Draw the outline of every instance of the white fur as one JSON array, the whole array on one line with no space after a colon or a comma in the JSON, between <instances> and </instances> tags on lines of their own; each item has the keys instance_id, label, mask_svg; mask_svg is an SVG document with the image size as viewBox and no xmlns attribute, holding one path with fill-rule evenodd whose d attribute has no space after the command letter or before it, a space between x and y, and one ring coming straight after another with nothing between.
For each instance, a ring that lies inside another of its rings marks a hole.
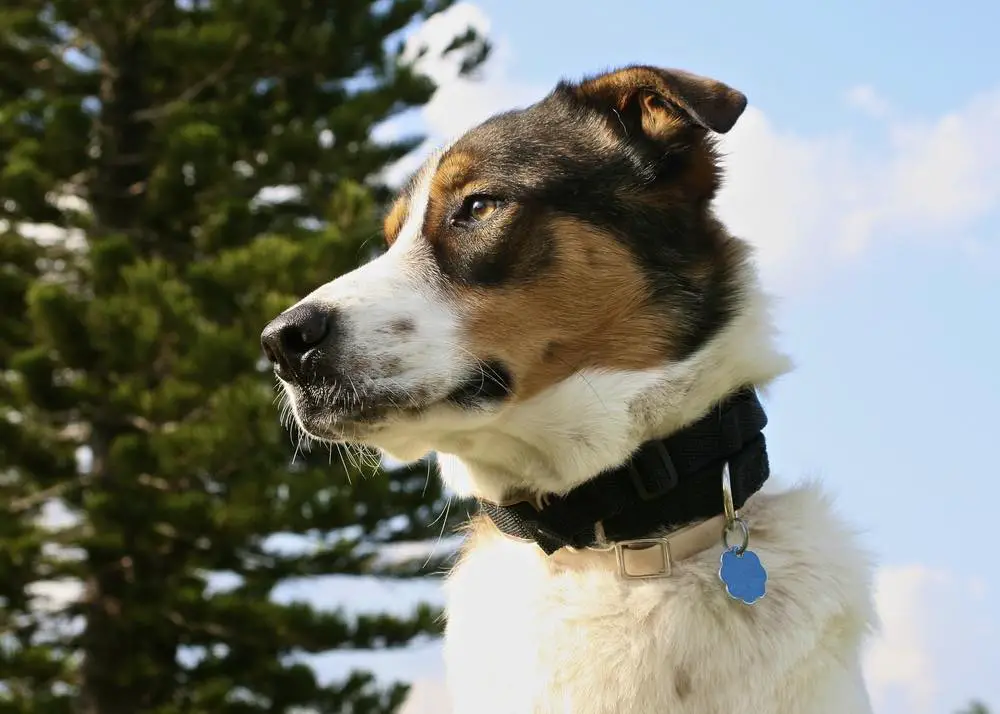
<instances>
[{"instance_id":1,"label":"white fur","mask_svg":"<svg viewBox=\"0 0 1000 714\"><path fill-rule=\"evenodd\" d=\"M560 570L552 566L537 547L498 536L478 540L448 579L448 622L445 643L447 679L455 714L729 714L866 714L871 711L860 670L858 649L872 622L867 559L852 544L853 535L830 512L830 505L813 486L778 495L756 495L742 512L753 526L752 546L769 571L769 594L751 607L729 600L717 577L721 545L676 565L669 579L628 583L611 570Z\"/></svg>"},{"instance_id":2,"label":"white fur","mask_svg":"<svg viewBox=\"0 0 1000 714\"><path fill-rule=\"evenodd\" d=\"M627 583L611 571L568 572L556 570L536 546L499 537L475 538L448 580L447 675L457 714L720 714L737 711L758 714L869 714L870 708L859 666L859 649L872 623L868 560L814 486L776 495L757 494L744 510L751 527L751 545L769 570L769 595L751 607L729 600L717 578L719 546L677 565L671 578ZM392 418L362 438L401 459L415 459L432 450L439 452L444 479L460 494L499 499L513 486L539 493L564 493L605 468L622 463L645 440L666 435L701 417L718 400L746 383L763 387L790 367L775 349L766 302L749 265L744 269L742 310L721 334L685 361L640 371L586 370L527 400L472 414L442 405L415 416ZM461 319L445 294L428 286L429 257L418 235L434 162L422 174L400 237L385 255L307 297L336 307L348 324L345 350L367 360L367 380L432 395L448 393L475 362L460 345ZM385 327L401 317L413 321L414 334L397 338Z\"/></svg>"}]
</instances>

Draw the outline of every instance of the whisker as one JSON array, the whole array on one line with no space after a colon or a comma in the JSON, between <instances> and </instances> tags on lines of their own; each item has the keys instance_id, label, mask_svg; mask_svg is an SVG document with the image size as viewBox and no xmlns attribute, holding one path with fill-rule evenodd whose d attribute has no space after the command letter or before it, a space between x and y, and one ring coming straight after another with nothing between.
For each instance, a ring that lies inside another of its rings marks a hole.
<instances>
[{"instance_id":1,"label":"whisker","mask_svg":"<svg viewBox=\"0 0 1000 714\"><path fill-rule=\"evenodd\" d=\"M353 485L351 477L351 470L349 469L344 457L343 450L343 444L336 444L336 450L347 478L349 485Z\"/></svg>"},{"instance_id":2,"label":"whisker","mask_svg":"<svg viewBox=\"0 0 1000 714\"><path fill-rule=\"evenodd\" d=\"M448 517L450 513L450 509L453 501L453 497L449 496L442 514L443 516L441 528L438 537L427 558L422 565L421 569L426 567L436 552L443 538L443 535L448 522ZM438 520L436 519L430 524L432 525ZM437 518L441 518L440 514Z\"/></svg>"}]
</instances>

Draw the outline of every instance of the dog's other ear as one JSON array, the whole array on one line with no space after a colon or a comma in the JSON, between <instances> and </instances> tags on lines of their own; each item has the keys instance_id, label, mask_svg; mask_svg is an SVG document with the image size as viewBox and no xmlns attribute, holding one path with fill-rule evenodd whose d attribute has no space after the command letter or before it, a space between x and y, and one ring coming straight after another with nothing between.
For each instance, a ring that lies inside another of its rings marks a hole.
<instances>
[{"instance_id":1,"label":"dog's other ear","mask_svg":"<svg viewBox=\"0 0 1000 714\"><path fill-rule=\"evenodd\" d=\"M667 139L684 125L695 125L717 133L726 133L732 128L745 109L747 100L744 94L718 81L680 70L658 68L647 66L632 66L585 80L574 89L577 98L596 108L613 109L624 123L634 123L653 141Z\"/></svg>"}]
</instances>

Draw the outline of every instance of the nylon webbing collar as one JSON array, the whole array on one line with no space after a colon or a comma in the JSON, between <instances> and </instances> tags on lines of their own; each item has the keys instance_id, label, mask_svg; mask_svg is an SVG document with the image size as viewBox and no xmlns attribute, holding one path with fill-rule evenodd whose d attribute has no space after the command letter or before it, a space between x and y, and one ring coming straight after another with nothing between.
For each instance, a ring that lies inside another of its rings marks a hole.
<instances>
[{"instance_id":1,"label":"nylon webbing collar","mask_svg":"<svg viewBox=\"0 0 1000 714\"><path fill-rule=\"evenodd\" d=\"M763 430L768 420L753 388L745 388L719 403L704 418L665 439L645 443L625 465L602 473L563 496L547 498L541 509L526 501L505 505L479 500L480 507L502 533L515 538L535 541L548 555L566 546L578 548L598 546L597 527L601 524L606 543L639 538L716 516L722 512L722 467L729 462L734 504L737 509L762 487L770 473Z\"/></svg>"}]
</instances>

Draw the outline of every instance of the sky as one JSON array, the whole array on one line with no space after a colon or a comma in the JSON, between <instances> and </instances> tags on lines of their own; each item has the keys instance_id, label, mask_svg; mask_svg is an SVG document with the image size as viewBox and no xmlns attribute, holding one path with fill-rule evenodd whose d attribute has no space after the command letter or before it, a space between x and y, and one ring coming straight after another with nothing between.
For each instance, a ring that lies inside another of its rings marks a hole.
<instances>
[{"instance_id":1,"label":"sky","mask_svg":"<svg viewBox=\"0 0 1000 714\"><path fill-rule=\"evenodd\" d=\"M1000 709L1000 573L994 558L1000 470L994 447L1000 431L1000 49L995 40L1000 4L979 2L706 3L485 0L460 3L412 34L408 47L442 48L452 34L470 24L487 33L496 47L492 59L474 81L456 79L453 63L432 61L423 65L442 85L429 106L379 129L386 136L419 129L431 135L423 150L389 171L393 181L407 174L425 152L497 111L532 103L558 82L636 62L681 68L719 79L747 93L750 108L723 142L728 178L716 208L733 232L755 244L766 288L774 295L781 343L797 366L768 393L768 436L775 482L790 484L808 477L820 479L878 561L875 594L883 628L865 652L865 671L877 714L952 713L975 696ZM444 714L440 651L434 642L387 654L339 653L316 662L331 677L355 663L417 681L404 714ZM416 596L444 602L434 585L406 586L369 581L357 586L333 579L285 593L321 604L347 599L371 607L405 607Z\"/></svg>"},{"instance_id":2,"label":"sky","mask_svg":"<svg viewBox=\"0 0 1000 714\"><path fill-rule=\"evenodd\" d=\"M728 175L716 209L732 231L755 245L766 288L774 295L781 344L797 364L767 395L769 447L775 482L785 484L819 478L877 559L876 600L883 627L865 652L865 671L877 714L948 714L975 697L1000 708L1000 568L996 568L1000 467L994 444L1000 439L1000 49L996 41L1000 3L928 1L700 3L485 0L459 3L410 34L408 48L441 48L470 24L490 36L496 50L476 80L456 79L455 62L424 62L441 87L427 107L378 128L383 138L417 130L431 137L420 150L389 170L388 179L399 182L429 150L497 111L532 103L558 82L636 62L681 68L719 79L748 94L749 109L722 143ZM406 649L379 653L335 652L309 659L325 679L336 679L355 667L373 669L381 678L416 682L402 714L446 714L439 642L423 640ZM445 603L436 582L399 583L334 576L284 584L274 597L353 611L408 611L419 600ZM302 546L290 536L283 547Z\"/></svg>"}]
</instances>

